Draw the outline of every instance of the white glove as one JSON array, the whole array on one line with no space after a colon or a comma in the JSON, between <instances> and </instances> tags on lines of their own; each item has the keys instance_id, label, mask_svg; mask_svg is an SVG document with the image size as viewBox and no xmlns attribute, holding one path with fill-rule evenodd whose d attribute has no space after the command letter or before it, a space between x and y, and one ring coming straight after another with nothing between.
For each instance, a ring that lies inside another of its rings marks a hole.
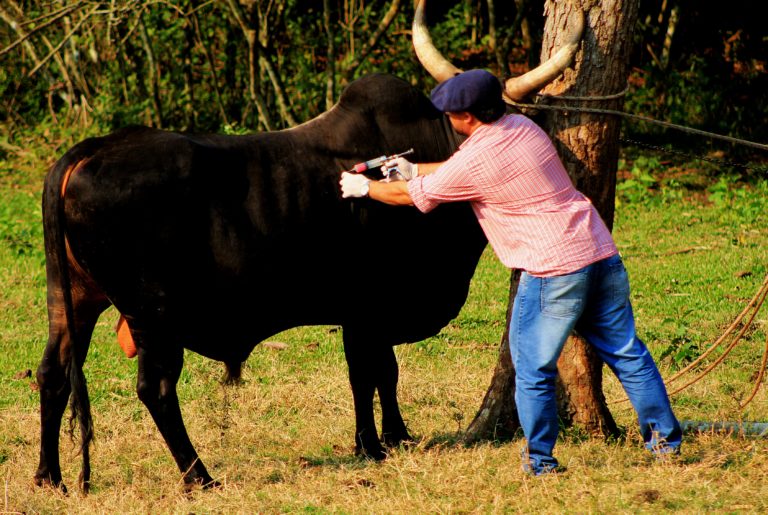
<instances>
[{"instance_id":1,"label":"white glove","mask_svg":"<svg viewBox=\"0 0 768 515\"><path fill-rule=\"evenodd\" d=\"M396 168L398 173L402 176L405 181L408 181L418 176L418 164L412 163L402 157L397 157L397 158L387 161L381 168L383 174L387 175L391 169Z\"/></svg>"},{"instance_id":2,"label":"white glove","mask_svg":"<svg viewBox=\"0 0 768 515\"><path fill-rule=\"evenodd\" d=\"M340 183L342 191L342 198L348 198L352 197L355 198L364 197L368 195L370 181L365 175L342 172Z\"/></svg>"}]
</instances>

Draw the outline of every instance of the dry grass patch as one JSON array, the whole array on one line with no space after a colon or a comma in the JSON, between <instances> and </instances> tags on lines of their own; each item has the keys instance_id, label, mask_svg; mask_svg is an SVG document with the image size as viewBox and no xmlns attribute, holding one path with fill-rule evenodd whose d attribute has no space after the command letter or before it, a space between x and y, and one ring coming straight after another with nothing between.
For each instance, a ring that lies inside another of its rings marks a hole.
<instances>
[{"instance_id":1,"label":"dry grass patch","mask_svg":"<svg viewBox=\"0 0 768 515\"><path fill-rule=\"evenodd\" d=\"M289 376L292 360L266 358L275 368L248 368L244 386L222 388L212 374L195 374L185 388L208 392L187 400L183 408L190 434L212 474L224 484L221 489L184 494L178 471L151 420L137 401L106 402L95 414L97 438L93 454L93 493L85 498L75 491L66 497L49 489L32 488L31 478L37 458L37 410L13 408L1 412L4 430L2 470L6 488L4 511L102 513L261 512L400 513L616 512L625 513L669 511L734 511L761 512L768 509L766 441L719 434L690 435L680 458L669 463L655 463L641 448L631 413L617 412L618 421L630 429L625 440L611 443L567 434L555 451L568 470L565 474L542 478L529 478L519 470L520 441L487 442L467 447L452 442L458 428L455 412L472 414L486 381L485 367L467 367L463 357L443 356L452 373L432 377L432 391L422 381L428 364L414 365L405 351L403 389L407 402L418 404L409 427L422 440L412 449L398 449L382 464L352 456L353 415L343 360L326 358L321 368ZM62 459L65 478L72 487L80 467L74 444L62 438Z\"/></svg>"}]
</instances>

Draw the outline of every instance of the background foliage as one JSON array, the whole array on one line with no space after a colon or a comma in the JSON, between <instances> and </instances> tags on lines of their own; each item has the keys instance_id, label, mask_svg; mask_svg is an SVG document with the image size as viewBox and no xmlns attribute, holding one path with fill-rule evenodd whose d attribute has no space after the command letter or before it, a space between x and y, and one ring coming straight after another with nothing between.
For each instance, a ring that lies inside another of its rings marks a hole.
<instances>
[{"instance_id":1,"label":"background foliage","mask_svg":"<svg viewBox=\"0 0 768 515\"><path fill-rule=\"evenodd\" d=\"M100 131L132 124L146 124L165 128L207 131L239 131L283 128L308 119L327 109L350 80L370 72L394 73L427 90L434 85L415 60L409 38L413 9L411 0L109 0L5 0L0 8L0 123L4 127L2 148L7 152L25 130L43 124L97 126ZM627 108L631 112L749 139L765 140L768 76L765 69L768 52L768 30L748 0L733 0L725 10L721 4L683 0L643 0L636 32ZM460 67L486 67L501 75L517 74L538 62L544 0L443 0L429 3L428 20L439 48ZM734 150L653 127L633 124L624 131L631 136L648 135L648 140L728 153Z\"/></svg>"}]
</instances>

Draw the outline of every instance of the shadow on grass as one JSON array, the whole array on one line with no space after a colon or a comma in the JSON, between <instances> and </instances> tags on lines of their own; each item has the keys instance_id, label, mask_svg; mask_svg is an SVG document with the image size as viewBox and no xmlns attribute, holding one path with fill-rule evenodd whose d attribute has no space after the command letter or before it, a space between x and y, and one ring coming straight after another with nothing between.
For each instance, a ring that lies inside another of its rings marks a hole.
<instances>
[{"instance_id":1,"label":"shadow on grass","mask_svg":"<svg viewBox=\"0 0 768 515\"><path fill-rule=\"evenodd\" d=\"M312 468L316 467L331 468L342 468L363 469L373 463L378 463L377 461L363 456L358 456L351 452L347 455L343 456L309 456L305 455L298 458L299 465L303 468Z\"/></svg>"},{"instance_id":2,"label":"shadow on grass","mask_svg":"<svg viewBox=\"0 0 768 515\"><path fill-rule=\"evenodd\" d=\"M513 433L500 433L488 438L479 438L469 439L465 432L460 431L456 432L449 432L435 433L418 445L425 450L434 450L464 448L474 448L482 445L494 447L500 447L523 438L522 431L518 431Z\"/></svg>"},{"instance_id":3,"label":"shadow on grass","mask_svg":"<svg viewBox=\"0 0 768 515\"><path fill-rule=\"evenodd\" d=\"M430 450L444 448L452 449L459 448L471 448L486 445L496 448L505 446L515 442L523 442L524 438L522 428L512 432L502 431L492 436L469 438L465 432L449 432L437 433L420 443L419 448ZM589 440L600 439L610 445L620 445L625 443L628 437L626 429L621 427L616 435L600 436L591 434L578 427L561 427L557 441L567 441L573 443L585 442Z\"/></svg>"}]
</instances>

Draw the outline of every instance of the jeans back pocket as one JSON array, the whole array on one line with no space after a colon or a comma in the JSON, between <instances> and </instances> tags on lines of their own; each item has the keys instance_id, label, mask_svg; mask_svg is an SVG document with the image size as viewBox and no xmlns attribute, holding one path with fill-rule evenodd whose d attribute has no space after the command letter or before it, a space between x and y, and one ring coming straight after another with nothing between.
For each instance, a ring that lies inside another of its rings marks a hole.
<instances>
[{"instance_id":1,"label":"jeans back pocket","mask_svg":"<svg viewBox=\"0 0 768 515\"><path fill-rule=\"evenodd\" d=\"M541 293L541 311L544 315L557 318L572 318L580 315L584 308L588 282L588 274L584 269L577 272L560 276L542 278Z\"/></svg>"}]
</instances>

